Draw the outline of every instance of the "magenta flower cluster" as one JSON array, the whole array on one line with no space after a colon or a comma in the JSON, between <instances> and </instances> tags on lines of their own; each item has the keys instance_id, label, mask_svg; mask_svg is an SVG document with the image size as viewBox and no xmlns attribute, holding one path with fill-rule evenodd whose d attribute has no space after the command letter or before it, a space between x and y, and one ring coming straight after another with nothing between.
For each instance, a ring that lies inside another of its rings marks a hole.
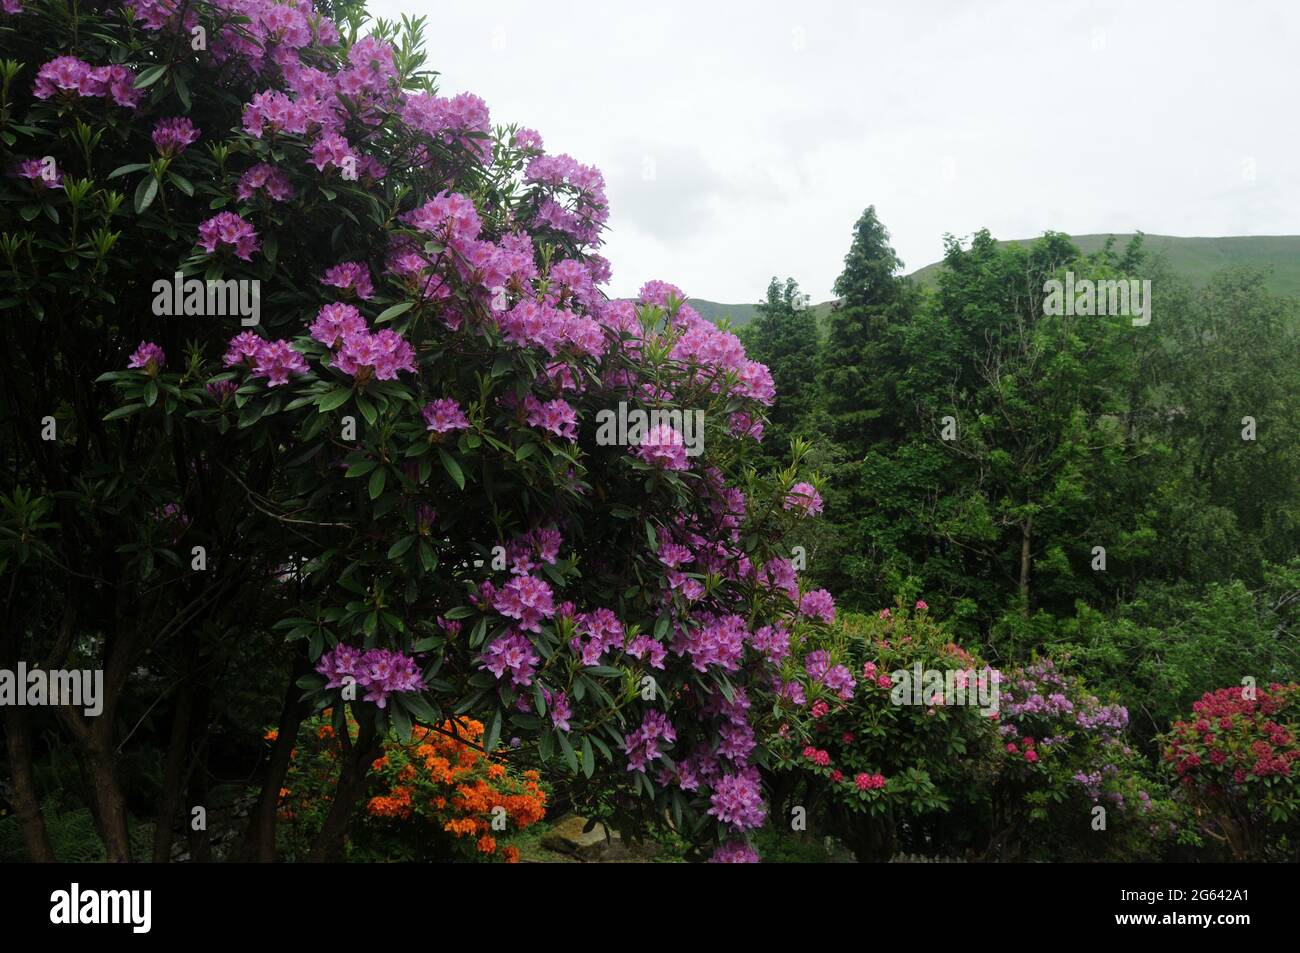
<instances>
[{"instance_id":1,"label":"magenta flower cluster","mask_svg":"<svg viewBox=\"0 0 1300 953\"><path fill-rule=\"evenodd\" d=\"M375 703L380 709L386 707L388 697L395 693L420 691L425 686L418 666L413 658L402 653L382 648L363 650L341 644L323 654L317 662L316 671L327 678L326 688L336 688L354 684L366 690L364 700Z\"/></svg>"},{"instance_id":2,"label":"magenta flower cluster","mask_svg":"<svg viewBox=\"0 0 1300 953\"><path fill-rule=\"evenodd\" d=\"M233 250L236 256L245 261L251 261L252 253L259 249L260 245L254 226L233 212L222 212L200 224L197 244L207 253L212 254L220 250Z\"/></svg>"},{"instance_id":3,"label":"magenta flower cluster","mask_svg":"<svg viewBox=\"0 0 1300 953\"><path fill-rule=\"evenodd\" d=\"M62 56L45 63L38 71L33 91L37 99L48 99L57 97L78 98L111 98L118 106L136 108L145 92L134 88L136 77L131 70L119 65L94 67L74 56Z\"/></svg>"}]
</instances>

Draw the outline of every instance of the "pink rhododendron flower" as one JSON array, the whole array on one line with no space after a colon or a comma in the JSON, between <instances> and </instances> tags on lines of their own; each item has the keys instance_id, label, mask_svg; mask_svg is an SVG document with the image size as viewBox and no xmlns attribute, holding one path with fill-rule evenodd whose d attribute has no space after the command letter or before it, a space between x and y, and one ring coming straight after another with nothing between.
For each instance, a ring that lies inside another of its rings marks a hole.
<instances>
[{"instance_id":1,"label":"pink rhododendron flower","mask_svg":"<svg viewBox=\"0 0 1300 953\"><path fill-rule=\"evenodd\" d=\"M800 603L800 611L804 616L828 623L834 622L835 616L835 607L833 598L827 590L819 589L805 594Z\"/></svg>"},{"instance_id":2,"label":"pink rhododendron flower","mask_svg":"<svg viewBox=\"0 0 1300 953\"><path fill-rule=\"evenodd\" d=\"M369 269L364 262L342 262L327 270L320 280L323 285L335 287L362 300L367 300L373 297L374 289Z\"/></svg>"},{"instance_id":3,"label":"pink rhododendron flower","mask_svg":"<svg viewBox=\"0 0 1300 953\"><path fill-rule=\"evenodd\" d=\"M575 440L577 436L577 420L576 413L568 403L561 399L556 399L543 404L530 394L525 402L528 424L568 440Z\"/></svg>"},{"instance_id":4,"label":"pink rhododendron flower","mask_svg":"<svg viewBox=\"0 0 1300 953\"><path fill-rule=\"evenodd\" d=\"M158 344L142 341L130 357L127 368L144 370L151 376L156 375L158 371L162 369L165 364L165 355L163 350Z\"/></svg>"},{"instance_id":5,"label":"pink rhododendron flower","mask_svg":"<svg viewBox=\"0 0 1300 953\"><path fill-rule=\"evenodd\" d=\"M319 311L309 330L311 338L331 348L337 348L347 336L367 333L367 326L364 318L354 306L342 303L334 303L323 306Z\"/></svg>"},{"instance_id":6,"label":"pink rhododendron flower","mask_svg":"<svg viewBox=\"0 0 1300 953\"><path fill-rule=\"evenodd\" d=\"M784 509L789 510L798 510L802 516L814 516L823 513L823 503L822 499L814 487L810 483L802 482L794 485L784 501Z\"/></svg>"},{"instance_id":7,"label":"pink rhododendron flower","mask_svg":"<svg viewBox=\"0 0 1300 953\"><path fill-rule=\"evenodd\" d=\"M276 387L288 383L290 375L307 373L309 369L304 357L292 348L287 340L263 341L253 355L254 365L250 376L268 378L268 387Z\"/></svg>"},{"instance_id":8,"label":"pink rhododendron flower","mask_svg":"<svg viewBox=\"0 0 1300 953\"><path fill-rule=\"evenodd\" d=\"M503 615L519 620L519 628L524 631L539 632L541 621L552 617L555 611L551 587L544 581L534 576L515 576L494 596L493 607Z\"/></svg>"},{"instance_id":9,"label":"pink rhododendron flower","mask_svg":"<svg viewBox=\"0 0 1300 953\"><path fill-rule=\"evenodd\" d=\"M660 424L647 432L642 438L636 455L649 464L668 470L679 471L689 469L689 464L682 434L668 424Z\"/></svg>"},{"instance_id":10,"label":"pink rhododendron flower","mask_svg":"<svg viewBox=\"0 0 1300 953\"><path fill-rule=\"evenodd\" d=\"M252 253L258 249L259 243L254 227L235 213L223 212L200 223L198 245L210 254L215 252L220 248L231 248L240 259L250 262Z\"/></svg>"},{"instance_id":11,"label":"pink rhododendron flower","mask_svg":"<svg viewBox=\"0 0 1300 953\"><path fill-rule=\"evenodd\" d=\"M446 433L469 428L469 420L456 401L452 399L439 399L426 404L422 411L422 415L426 423L426 429L436 433Z\"/></svg>"},{"instance_id":12,"label":"pink rhododendron flower","mask_svg":"<svg viewBox=\"0 0 1300 953\"><path fill-rule=\"evenodd\" d=\"M152 134L152 140L158 153L163 156L172 156L179 155L199 138L200 132L188 117L175 117L161 120L155 124Z\"/></svg>"},{"instance_id":13,"label":"pink rhododendron flower","mask_svg":"<svg viewBox=\"0 0 1300 953\"><path fill-rule=\"evenodd\" d=\"M244 172L237 183L236 194L241 201L250 199L260 193L273 200L283 202L293 198L294 192L289 176L283 171L266 163L258 163Z\"/></svg>"}]
</instances>

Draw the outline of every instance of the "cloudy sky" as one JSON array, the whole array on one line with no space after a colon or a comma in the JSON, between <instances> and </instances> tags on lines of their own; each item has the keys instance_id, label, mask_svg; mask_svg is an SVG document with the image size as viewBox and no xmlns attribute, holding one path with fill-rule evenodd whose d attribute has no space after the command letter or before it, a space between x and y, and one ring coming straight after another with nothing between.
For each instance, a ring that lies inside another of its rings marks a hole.
<instances>
[{"instance_id":1,"label":"cloudy sky","mask_svg":"<svg viewBox=\"0 0 1300 953\"><path fill-rule=\"evenodd\" d=\"M1027 238L1050 228L1081 234L1107 231L1206 236L1300 234L1300 127L1296 116L1300 7L1294 0L1225 0L1221 2L928 2L604 0L593 2L373 0L376 14L429 13L428 49L444 95L470 90L487 100L494 121L536 127L550 152L565 152L604 171L612 209L606 250L615 270L610 293L629 296L648 278L671 280L694 296L727 302L757 301L772 275L794 276L817 302L829 297L859 213L874 203L909 271L942 257L942 234L964 235L986 226L999 238Z\"/></svg>"}]
</instances>

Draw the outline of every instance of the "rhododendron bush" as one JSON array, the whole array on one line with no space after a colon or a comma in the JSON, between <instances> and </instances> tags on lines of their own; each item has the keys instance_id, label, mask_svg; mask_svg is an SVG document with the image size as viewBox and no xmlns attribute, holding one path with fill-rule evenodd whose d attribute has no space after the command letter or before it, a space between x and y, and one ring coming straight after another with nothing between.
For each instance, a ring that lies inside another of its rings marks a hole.
<instances>
[{"instance_id":1,"label":"rhododendron bush","mask_svg":"<svg viewBox=\"0 0 1300 953\"><path fill-rule=\"evenodd\" d=\"M17 420L55 419L57 440L28 442L14 519L25 524L26 651L107 669L110 701L94 724L69 714L66 730L90 763L111 858L125 853L125 813L111 758L126 714L149 704L132 675L143 662L174 677L177 718L167 775L182 778L209 694L229 691L212 673L290 680L248 844L265 859L298 723L329 707L337 735L356 718L310 855L337 857L384 740L468 719L482 724L481 748L531 752L553 769L583 775L589 804L630 832L667 817L688 840L728 843L718 859L750 859L744 836L766 819L757 766L765 756L754 693L771 682L783 639L798 639L834 618L830 594L801 588L782 541L789 527L817 516L821 499L794 467L765 482L748 467L774 387L732 334L699 318L675 286L651 280L636 301L610 300L601 289L611 273L599 250L608 210L599 171L546 149L537 131L492 125L488 105L470 93L439 89L423 65L420 21L366 24L359 6L261 0L66 4L39 0L3 17L5 336L19 376L5 395ZM599 414L663 411L620 443L598 438ZM180 797L173 788L158 810L160 832L172 830Z\"/></svg>"},{"instance_id":2,"label":"rhododendron bush","mask_svg":"<svg viewBox=\"0 0 1300 953\"><path fill-rule=\"evenodd\" d=\"M1000 672L954 642L946 626L933 619L924 600L909 608L901 603L872 617L847 613L831 627L809 631L793 645L782 670L775 704L784 717L773 740L770 777L774 810L806 809L809 822L836 835L863 860L886 860L897 852L970 856L982 859L1135 859L1154 855L1172 835L1173 808L1124 735L1128 713L1087 693L1077 676L1062 673L1050 659Z\"/></svg>"},{"instance_id":3,"label":"rhododendron bush","mask_svg":"<svg viewBox=\"0 0 1300 953\"><path fill-rule=\"evenodd\" d=\"M1273 683L1266 687L1243 686L1208 692L1194 704L1190 717L1175 722L1165 739L1163 759L1176 773L1182 793L1187 797L1196 830L1226 849L1226 854L1236 860L1292 860L1300 837L1300 768L1300 685Z\"/></svg>"}]
</instances>

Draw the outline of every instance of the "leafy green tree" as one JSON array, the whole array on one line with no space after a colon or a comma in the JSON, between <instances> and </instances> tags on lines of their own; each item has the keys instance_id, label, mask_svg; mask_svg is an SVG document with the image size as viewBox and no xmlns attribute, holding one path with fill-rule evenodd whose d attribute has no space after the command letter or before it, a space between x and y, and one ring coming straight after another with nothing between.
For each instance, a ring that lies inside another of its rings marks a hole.
<instances>
[{"instance_id":1,"label":"leafy green tree","mask_svg":"<svg viewBox=\"0 0 1300 953\"><path fill-rule=\"evenodd\" d=\"M832 288L839 299L832 311L828 330L823 379L832 436L858 458L876 441L897 435L890 427L895 377L887 371L897 366L891 344L895 328L908 322L919 299L909 280L899 276L903 265L890 243L889 234L871 205L854 226L853 239L841 274Z\"/></svg>"},{"instance_id":2,"label":"leafy green tree","mask_svg":"<svg viewBox=\"0 0 1300 953\"><path fill-rule=\"evenodd\" d=\"M777 399L769 414L763 442L769 457L784 462L788 454L791 435L798 434L819 401L817 379L821 358L821 343L816 318L794 278L787 278L783 284L774 276L769 283L765 301L758 306L758 316L744 331L742 338L751 357L769 367L776 389Z\"/></svg>"}]
</instances>

